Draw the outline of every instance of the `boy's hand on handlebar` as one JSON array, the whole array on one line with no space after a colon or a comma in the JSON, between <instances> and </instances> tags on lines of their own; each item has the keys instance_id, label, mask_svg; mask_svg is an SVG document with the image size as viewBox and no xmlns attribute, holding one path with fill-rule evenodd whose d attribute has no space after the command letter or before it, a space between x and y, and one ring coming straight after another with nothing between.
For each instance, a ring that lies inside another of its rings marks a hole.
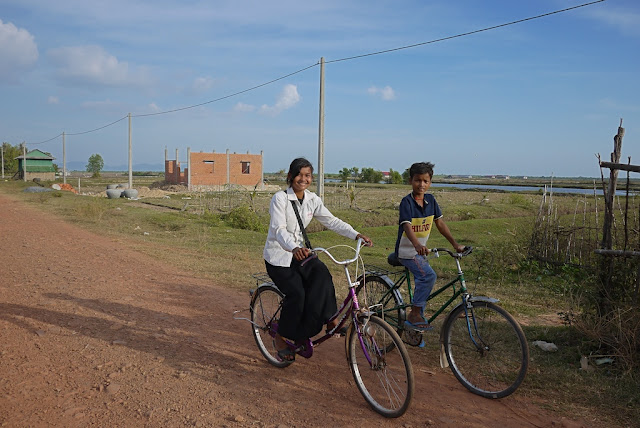
<instances>
[{"instance_id":1,"label":"boy's hand on handlebar","mask_svg":"<svg viewBox=\"0 0 640 428\"><path fill-rule=\"evenodd\" d=\"M418 255L420 255L425 256L429 254L429 249L425 246L419 245L421 246L416 246L414 247Z\"/></svg>"},{"instance_id":2,"label":"boy's hand on handlebar","mask_svg":"<svg viewBox=\"0 0 640 428\"><path fill-rule=\"evenodd\" d=\"M458 252L459 253L465 252L464 251L468 248L464 245L461 245L459 244L453 248Z\"/></svg>"},{"instance_id":3,"label":"boy's hand on handlebar","mask_svg":"<svg viewBox=\"0 0 640 428\"><path fill-rule=\"evenodd\" d=\"M356 237L356 240L360 238L363 240L364 245L369 247L373 246L373 244L372 240L368 237L362 234L358 234Z\"/></svg>"},{"instance_id":4,"label":"boy's hand on handlebar","mask_svg":"<svg viewBox=\"0 0 640 428\"><path fill-rule=\"evenodd\" d=\"M304 248L298 247L292 251L293 255L296 260L301 261L307 258L311 253L311 252L308 248Z\"/></svg>"}]
</instances>

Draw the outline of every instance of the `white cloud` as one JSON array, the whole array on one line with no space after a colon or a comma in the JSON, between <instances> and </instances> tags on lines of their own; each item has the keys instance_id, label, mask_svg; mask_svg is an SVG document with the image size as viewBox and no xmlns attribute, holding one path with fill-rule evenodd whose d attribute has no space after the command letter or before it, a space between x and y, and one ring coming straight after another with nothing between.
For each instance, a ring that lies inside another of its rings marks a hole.
<instances>
[{"instance_id":1,"label":"white cloud","mask_svg":"<svg viewBox=\"0 0 640 428\"><path fill-rule=\"evenodd\" d=\"M612 8L596 8L588 10L587 12L591 17L619 30L622 33L631 36L640 36L640 26L637 25L640 20L640 13L629 9L610 7Z\"/></svg>"},{"instance_id":2,"label":"white cloud","mask_svg":"<svg viewBox=\"0 0 640 428\"><path fill-rule=\"evenodd\" d=\"M54 96L49 96L47 101L49 105L50 104L59 104L59 101L58 97Z\"/></svg>"},{"instance_id":3,"label":"white cloud","mask_svg":"<svg viewBox=\"0 0 640 428\"><path fill-rule=\"evenodd\" d=\"M214 79L210 77L206 76L208 77L199 77L195 79L192 85L192 88L193 92L197 93L201 93L205 92L210 89L211 89L214 83Z\"/></svg>"},{"instance_id":4,"label":"white cloud","mask_svg":"<svg viewBox=\"0 0 640 428\"><path fill-rule=\"evenodd\" d=\"M142 85L148 82L147 72L142 68L131 70L127 62L120 61L114 56L109 54L100 46L91 45L89 46L79 46L55 48L48 51L48 56L54 65L58 67L58 75L62 80L110 86L119 86Z\"/></svg>"},{"instance_id":5,"label":"white cloud","mask_svg":"<svg viewBox=\"0 0 640 428\"><path fill-rule=\"evenodd\" d=\"M373 86L367 89L368 93L375 96L380 96L383 100L387 101L395 99L396 97L394 90L389 86L385 86L384 88L379 88L375 86Z\"/></svg>"},{"instance_id":6,"label":"white cloud","mask_svg":"<svg viewBox=\"0 0 640 428\"><path fill-rule=\"evenodd\" d=\"M23 71L29 70L36 62L39 56L38 49L33 36L27 30L18 28L12 23L4 23L0 19L0 79L10 81L17 81Z\"/></svg>"},{"instance_id":7,"label":"white cloud","mask_svg":"<svg viewBox=\"0 0 640 428\"><path fill-rule=\"evenodd\" d=\"M301 96L299 94L297 90L297 86L289 84L284 87L277 100L274 106L262 105L260 109L260 113L275 116L283 111L293 107L301 100Z\"/></svg>"},{"instance_id":8,"label":"white cloud","mask_svg":"<svg viewBox=\"0 0 640 428\"><path fill-rule=\"evenodd\" d=\"M234 111L243 112L251 112L255 110L256 108L255 106L246 104L239 102L234 107Z\"/></svg>"}]
</instances>

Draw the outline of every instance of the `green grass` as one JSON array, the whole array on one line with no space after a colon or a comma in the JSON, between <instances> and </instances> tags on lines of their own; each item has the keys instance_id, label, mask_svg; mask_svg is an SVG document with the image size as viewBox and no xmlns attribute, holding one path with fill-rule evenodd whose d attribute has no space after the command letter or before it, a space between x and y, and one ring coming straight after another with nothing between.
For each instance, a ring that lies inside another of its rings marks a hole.
<instances>
[{"instance_id":1,"label":"green grass","mask_svg":"<svg viewBox=\"0 0 640 428\"><path fill-rule=\"evenodd\" d=\"M574 296L588 279L572 269L552 269L527 260L527 252L540 200L540 195L462 191L439 189L434 193L443 211L448 225L458 242L474 246L474 254L462 260L468 287L476 294L499 298L502 306L513 314L522 324L529 342L542 339L559 345L559 352L549 354L531 346L531 364L527 379L516 393L551 410L583 418L596 426L633 426L640 408L640 392L631 375L622 376L613 366L606 365L587 372L580 370L580 357L596 353L599 345L580 336L574 327L563 324L561 314L571 311ZM169 198L150 198L140 201L74 195L70 192L22 193L23 189L34 183L0 182L0 190L38 208L97 233L114 237L122 244L223 286L245 291L256 286L249 274L265 270L262 254L268 220L268 206L272 193L257 193L252 200L245 194L195 194L173 195ZM408 186L359 186L354 208L350 208L349 194L342 186L328 186L326 200L332 212L375 240L374 247L361 251L365 263L386 267L386 256L393 251L397 234L397 204L409 191ZM312 222L309 237L314 246L328 247L356 244ZM432 334L426 350L411 349L412 360L417 367L436 367L438 359L437 334ZM442 282L455 276L454 265L448 255L431 261ZM554 196L559 215L573 216L578 196ZM343 271L326 261L334 275L338 297L342 299L346 291ZM429 240L429 247L449 247L449 243L434 229ZM86 178L87 189L104 189L106 180L92 182ZM340 246L333 251L339 257L350 257L349 249ZM109 179L122 181L121 176ZM433 307L440 301L434 298ZM253 202L253 211L247 208Z\"/></svg>"}]
</instances>

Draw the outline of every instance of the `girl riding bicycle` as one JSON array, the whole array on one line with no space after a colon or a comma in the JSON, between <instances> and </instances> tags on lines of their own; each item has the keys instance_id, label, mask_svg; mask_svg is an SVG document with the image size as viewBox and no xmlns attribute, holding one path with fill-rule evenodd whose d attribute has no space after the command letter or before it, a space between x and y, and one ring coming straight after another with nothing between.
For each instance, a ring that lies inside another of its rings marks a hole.
<instances>
[{"instance_id":1,"label":"girl riding bicycle","mask_svg":"<svg viewBox=\"0 0 640 428\"><path fill-rule=\"evenodd\" d=\"M343 236L353 239L362 238L367 245L373 245L369 238L357 232L352 226L332 215L318 196L308 190L313 178L313 165L303 157L292 160L287 177L288 187L286 191L276 193L271 200L269 230L263 253L267 272L275 284L285 295L275 340L279 358L288 361L295 360L295 352L289 348L283 338L298 341L313 337L321 331L322 327L337 310L335 291L331 275L326 265L311 253L304 229L314 217L325 227ZM327 325L328 330L334 329L336 325Z\"/></svg>"}]
</instances>

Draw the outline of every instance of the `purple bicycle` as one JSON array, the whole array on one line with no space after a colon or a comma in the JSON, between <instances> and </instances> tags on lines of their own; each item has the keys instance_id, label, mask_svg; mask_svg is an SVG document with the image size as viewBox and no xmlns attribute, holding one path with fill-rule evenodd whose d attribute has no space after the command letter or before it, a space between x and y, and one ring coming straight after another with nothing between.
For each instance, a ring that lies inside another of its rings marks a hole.
<instances>
[{"instance_id":1,"label":"purple bicycle","mask_svg":"<svg viewBox=\"0 0 640 428\"><path fill-rule=\"evenodd\" d=\"M355 251L355 258L339 261L332 256L328 249L318 248L313 249L314 254L325 254L335 263L343 266L349 287L347 296L339 309L330 321L338 319L338 324L330 331L315 340L308 339L302 342L287 342L288 346L302 357L310 358L315 347L338 333L343 326L349 325L346 335L345 350L351 371L360 392L375 411L386 417L393 418L403 415L411 402L414 390L414 374L406 347L394 329L380 317L374 316L375 311L366 310L360 307L355 290L359 283L352 281L348 266L356 261L356 278L358 265L364 267L360 255L363 240L359 239ZM252 330L257 345L260 351L271 365L281 368L289 366L292 361L283 361L278 358L274 339L276 333L284 295L273 283L266 273L252 275L258 280L258 288L252 292L250 307Z\"/></svg>"}]
</instances>

